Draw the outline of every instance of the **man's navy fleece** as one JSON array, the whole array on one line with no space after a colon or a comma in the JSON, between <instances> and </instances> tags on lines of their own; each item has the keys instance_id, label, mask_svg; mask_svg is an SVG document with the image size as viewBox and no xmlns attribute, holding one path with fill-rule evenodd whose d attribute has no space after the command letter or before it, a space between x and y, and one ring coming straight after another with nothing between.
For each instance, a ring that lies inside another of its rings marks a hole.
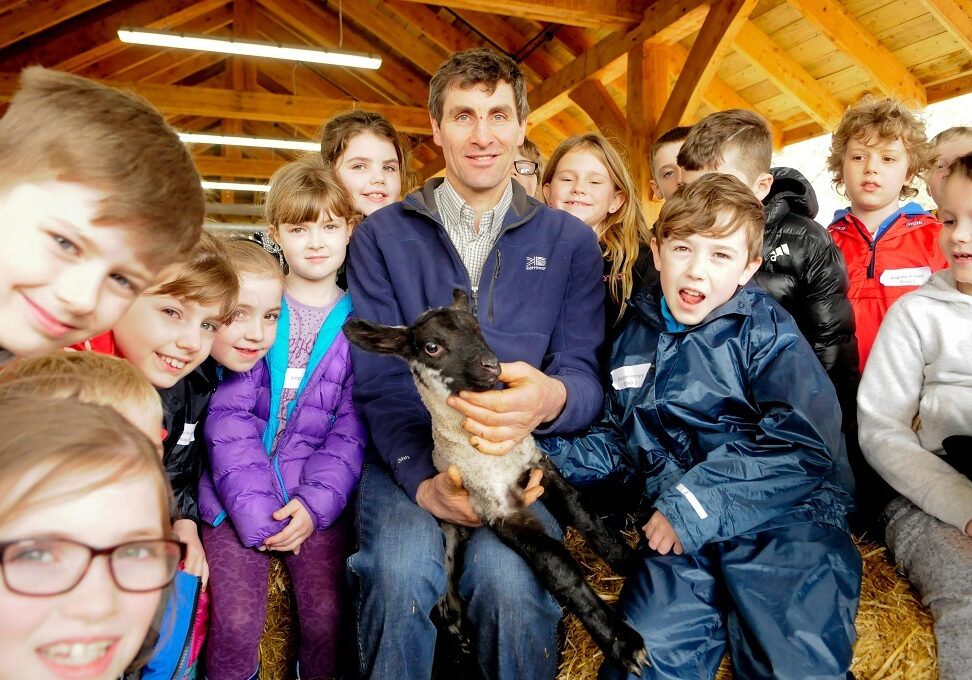
<instances>
[{"instance_id":1,"label":"man's navy fleece","mask_svg":"<svg viewBox=\"0 0 972 680\"><path fill-rule=\"evenodd\" d=\"M513 203L505 217L502 232L487 258L478 287L473 287L459 255L444 228L432 193L442 180L434 179L399 202L376 212L357 228L350 245L348 279L356 316L390 325L409 325L428 308L451 305L455 287L468 292L485 337L501 362L523 361L564 382L568 391L564 409L557 419L538 428L537 434L566 433L583 430L600 412L604 395L599 383L595 352L603 338L603 259L594 232L574 216L548 208L529 197L515 181ZM354 402L370 433L369 457L383 460L413 501L420 483L436 474L432 459L431 418L420 400L406 364L398 358L372 354L352 348L355 379Z\"/></svg>"}]
</instances>

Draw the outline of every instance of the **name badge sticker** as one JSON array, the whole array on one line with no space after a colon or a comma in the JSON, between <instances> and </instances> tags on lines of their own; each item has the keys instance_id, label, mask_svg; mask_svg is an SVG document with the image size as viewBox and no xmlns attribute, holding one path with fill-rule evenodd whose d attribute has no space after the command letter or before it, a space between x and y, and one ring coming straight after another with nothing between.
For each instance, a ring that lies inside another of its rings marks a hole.
<instances>
[{"instance_id":1,"label":"name badge sticker","mask_svg":"<svg viewBox=\"0 0 972 680\"><path fill-rule=\"evenodd\" d=\"M284 389L298 389L307 369L305 368L299 368L289 367L286 372L283 385Z\"/></svg>"},{"instance_id":2,"label":"name badge sticker","mask_svg":"<svg viewBox=\"0 0 972 680\"><path fill-rule=\"evenodd\" d=\"M616 390L641 387L644 383L652 365L650 362L643 364L624 366L618 368L611 371L612 385Z\"/></svg>"},{"instance_id":3,"label":"name badge sticker","mask_svg":"<svg viewBox=\"0 0 972 680\"><path fill-rule=\"evenodd\" d=\"M889 270L885 270L880 277L880 284L889 287L910 286L919 286L924 284L931 277L932 273L930 266L919 267Z\"/></svg>"},{"instance_id":4,"label":"name badge sticker","mask_svg":"<svg viewBox=\"0 0 972 680\"><path fill-rule=\"evenodd\" d=\"M177 442L177 445L188 445L194 441L194 434L196 426L196 423L186 423L180 436Z\"/></svg>"}]
</instances>

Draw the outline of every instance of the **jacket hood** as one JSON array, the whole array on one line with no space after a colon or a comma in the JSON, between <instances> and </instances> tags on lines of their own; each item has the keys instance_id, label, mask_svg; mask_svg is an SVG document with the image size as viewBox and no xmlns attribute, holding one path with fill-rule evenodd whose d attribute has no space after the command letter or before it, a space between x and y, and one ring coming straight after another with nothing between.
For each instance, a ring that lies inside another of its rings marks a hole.
<instances>
[{"instance_id":1,"label":"jacket hood","mask_svg":"<svg viewBox=\"0 0 972 680\"><path fill-rule=\"evenodd\" d=\"M914 291L910 294L939 301L968 305L972 306L972 296L961 292L956 288L956 284L952 270L944 269L935 273L925 284Z\"/></svg>"},{"instance_id":2,"label":"jacket hood","mask_svg":"<svg viewBox=\"0 0 972 680\"><path fill-rule=\"evenodd\" d=\"M818 211L818 204L815 192L809 181L797 169L781 167L771 169L773 177L773 183L769 193L763 202L766 213L766 221L767 225L775 224L783 220L789 213L814 219Z\"/></svg>"}]
</instances>

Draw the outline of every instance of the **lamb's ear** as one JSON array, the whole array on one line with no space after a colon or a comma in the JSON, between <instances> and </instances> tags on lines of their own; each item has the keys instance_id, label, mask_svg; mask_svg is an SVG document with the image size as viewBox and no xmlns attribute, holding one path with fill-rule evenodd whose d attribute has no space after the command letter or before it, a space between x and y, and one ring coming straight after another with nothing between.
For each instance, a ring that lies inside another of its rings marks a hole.
<instances>
[{"instance_id":1,"label":"lamb's ear","mask_svg":"<svg viewBox=\"0 0 972 680\"><path fill-rule=\"evenodd\" d=\"M342 328L346 336L351 343L369 352L406 356L409 346L409 328L404 326L387 326L370 321L355 318L348 320Z\"/></svg>"},{"instance_id":2,"label":"lamb's ear","mask_svg":"<svg viewBox=\"0 0 972 680\"><path fill-rule=\"evenodd\" d=\"M452 308L462 311L467 312L469 311L469 301L465 290L456 287L453 291L453 301Z\"/></svg>"}]
</instances>

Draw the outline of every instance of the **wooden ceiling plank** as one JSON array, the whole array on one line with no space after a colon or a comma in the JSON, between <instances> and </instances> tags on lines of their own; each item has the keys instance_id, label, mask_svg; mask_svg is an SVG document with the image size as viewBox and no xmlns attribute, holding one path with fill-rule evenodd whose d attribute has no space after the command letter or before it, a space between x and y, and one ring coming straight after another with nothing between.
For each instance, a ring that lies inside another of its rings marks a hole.
<instances>
[{"instance_id":1,"label":"wooden ceiling plank","mask_svg":"<svg viewBox=\"0 0 972 680\"><path fill-rule=\"evenodd\" d=\"M439 48L428 44L407 34L403 26L371 4L360 0L342 5L344 15L381 40L406 60L414 64L426 74L434 74L447 55Z\"/></svg>"},{"instance_id":2,"label":"wooden ceiling plank","mask_svg":"<svg viewBox=\"0 0 972 680\"><path fill-rule=\"evenodd\" d=\"M618 29L627 28L641 21L640 3L634 0L404 0L408 2L419 2L447 7L458 10L471 10L509 16L513 16L538 21L592 28L609 28Z\"/></svg>"},{"instance_id":3,"label":"wooden ceiling plank","mask_svg":"<svg viewBox=\"0 0 972 680\"><path fill-rule=\"evenodd\" d=\"M769 37L751 22L746 22L738 34L734 46L735 50L744 56L778 88L797 101L812 119L827 129L835 129L841 118L845 108L842 103Z\"/></svg>"},{"instance_id":4,"label":"wooden ceiling plank","mask_svg":"<svg viewBox=\"0 0 972 680\"><path fill-rule=\"evenodd\" d=\"M12 11L3 15L3 19L0 23L0 49L48 29L57 24L104 4L107 0L57 0L39 8L38 3L29 3L21 5Z\"/></svg>"},{"instance_id":5,"label":"wooden ceiling plank","mask_svg":"<svg viewBox=\"0 0 972 680\"><path fill-rule=\"evenodd\" d=\"M614 101L604 84L594 79L589 79L573 90L569 96L582 109L591 117L600 132L606 136L622 138L626 133L627 125L625 114Z\"/></svg>"},{"instance_id":6,"label":"wooden ceiling plank","mask_svg":"<svg viewBox=\"0 0 972 680\"><path fill-rule=\"evenodd\" d=\"M437 12L423 5L408 2L404 0L385 0L384 5L390 9L398 16L422 31L427 38L446 52L450 53L481 45L482 41L475 35L466 35L451 24L438 16Z\"/></svg>"},{"instance_id":7,"label":"wooden ceiling plank","mask_svg":"<svg viewBox=\"0 0 972 680\"><path fill-rule=\"evenodd\" d=\"M483 12L465 11L459 14L461 19L498 46L507 54L516 55L535 36L527 36L500 16ZM562 68L563 64L541 46L528 54L522 61L521 66L525 66L524 75L529 84L535 84L546 78L550 77Z\"/></svg>"},{"instance_id":8,"label":"wooden ceiling plank","mask_svg":"<svg viewBox=\"0 0 972 680\"><path fill-rule=\"evenodd\" d=\"M964 48L966 52L972 53L972 2L968 0L921 0L938 22L942 24Z\"/></svg>"},{"instance_id":9,"label":"wooden ceiling plank","mask_svg":"<svg viewBox=\"0 0 972 680\"><path fill-rule=\"evenodd\" d=\"M922 106L928 102L925 88L888 49L883 46L871 32L836 0L791 0L792 4L831 42L850 57L855 63L872 77L879 89L887 95L904 100L912 100Z\"/></svg>"},{"instance_id":10,"label":"wooden ceiling plank","mask_svg":"<svg viewBox=\"0 0 972 680\"><path fill-rule=\"evenodd\" d=\"M711 7L703 25L695 40L666 105L658 120L659 129L667 129L690 122L703 98L704 94L715 75L722 60L759 0L722 0Z\"/></svg>"},{"instance_id":11,"label":"wooden ceiling plank","mask_svg":"<svg viewBox=\"0 0 972 680\"><path fill-rule=\"evenodd\" d=\"M531 114L537 123L560 111L570 104L569 92L589 78L597 77L604 68L622 57L632 48L656 37L658 33L678 22L705 4L704 0L677 0L673 2L656 2L646 9L643 22L629 31L620 31L613 33L532 90L530 94Z\"/></svg>"}]
</instances>

